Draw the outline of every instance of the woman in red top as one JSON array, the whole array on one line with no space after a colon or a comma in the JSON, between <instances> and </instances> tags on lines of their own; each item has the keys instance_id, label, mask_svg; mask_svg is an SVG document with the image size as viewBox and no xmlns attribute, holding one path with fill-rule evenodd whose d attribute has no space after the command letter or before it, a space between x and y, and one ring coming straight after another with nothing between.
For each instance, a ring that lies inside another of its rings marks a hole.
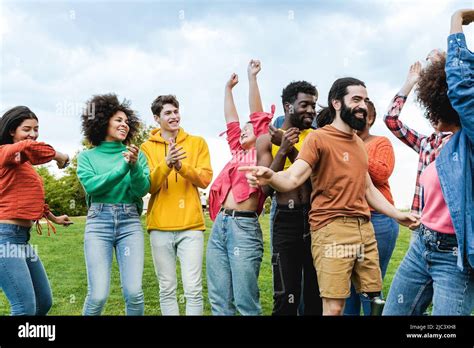
<instances>
[{"instance_id":1,"label":"woman in red top","mask_svg":"<svg viewBox=\"0 0 474 348\"><path fill-rule=\"evenodd\" d=\"M370 134L370 129L374 124L376 117L376 111L373 103L370 100L367 104L368 111L366 126L364 130L356 132L364 142L368 155L368 172L375 186L393 206L394 202L388 180L393 171L395 162L394 150L389 139L382 136L377 136ZM382 279L384 277L392 254L395 247L399 231L399 225L394 219L377 212L371 208L371 221L373 225L377 242ZM362 304L364 315L371 315L371 307L369 299L357 294L353 286L351 288L351 297L347 299L344 312L345 315L360 315L361 305Z\"/></svg>"},{"instance_id":2,"label":"woman in red top","mask_svg":"<svg viewBox=\"0 0 474 348\"><path fill-rule=\"evenodd\" d=\"M258 217L262 210L265 197L260 188L256 189L249 186L245 177L245 173L238 171L238 167L244 165L255 165L256 161L255 143L258 136L267 132L269 124L273 115L263 112L256 76L261 69L260 61L251 60L248 66L250 116L250 120L241 130L238 116L232 94L232 89L238 82L238 76L233 73L225 88L225 97L224 112L227 125L227 139L232 155L232 159L224 168L216 179L211 188L209 205L210 215L214 223L207 247L206 267L207 273L208 294L213 315L235 315L237 311L242 315L261 315L261 307L259 298L258 277L263 254L263 239Z\"/></svg>"},{"instance_id":3,"label":"woman in red top","mask_svg":"<svg viewBox=\"0 0 474 348\"><path fill-rule=\"evenodd\" d=\"M46 163L55 160L60 168L67 166L69 159L67 155L57 152L49 145L35 141L38 137L38 120L35 114L28 108L24 106L17 106L6 112L0 120L0 287L5 293L10 303L12 315L46 315L51 307L52 303L51 289L43 266L34 249L28 242L30 238L30 230L36 220L38 231L41 235L40 219L45 218L49 221L66 226L72 223L66 215L56 217L49 210L44 200L44 192L42 180L32 166Z\"/></svg>"}]
</instances>

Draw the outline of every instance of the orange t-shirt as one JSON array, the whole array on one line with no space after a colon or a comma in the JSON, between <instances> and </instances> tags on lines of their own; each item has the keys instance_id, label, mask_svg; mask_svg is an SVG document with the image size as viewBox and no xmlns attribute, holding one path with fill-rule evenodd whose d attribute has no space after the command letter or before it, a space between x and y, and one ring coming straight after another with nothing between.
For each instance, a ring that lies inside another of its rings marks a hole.
<instances>
[{"instance_id":1,"label":"orange t-shirt","mask_svg":"<svg viewBox=\"0 0 474 348\"><path fill-rule=\"evenodd\" d=\"M388 180L393 171L395 162L395 157L392 145L388 138L381 136L377 136L365 143L369 161L368 168L369 174L375 186L393 206L394 202L391 192ZM371 211L375 210L371 207Z\"/></svg>"},{"instance_id":2,"label":"orange t-shirt","mask_svg":"<svg viewBox=\"0 0 474 348\"><path fill-rule=\"evenodd\" d=\"M328 125L313 132L306 137L297 159L305 160L312 168L311 180L313 189L311 196L311 210L309 216L310 224L312 230L320 229L338 217L364 217L370 220L370 210L365 197L366 189L366 177L368 169L368 158L363 141L354 133L350 134L341 131L330 125Z\"/></svg>"}]
</instances>

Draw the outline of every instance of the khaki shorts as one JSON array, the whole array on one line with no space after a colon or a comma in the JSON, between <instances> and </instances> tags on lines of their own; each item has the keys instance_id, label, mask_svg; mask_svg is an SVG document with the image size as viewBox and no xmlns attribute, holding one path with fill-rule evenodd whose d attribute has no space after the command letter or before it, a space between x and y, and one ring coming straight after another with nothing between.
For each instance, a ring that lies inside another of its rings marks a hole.
<instances>
[{"instance_id":1,"label":"khaki shorts","mask_svg":"<svg viewBox=\"0 0 474 348\"><path fill-rule=\"evenodd\" d=\"M382 282L377 245L372 224L364 218L358 217L339 217L324 227L311 232L311 247L314 265L317 272L320 296L324 298L343 299L350 297L351 279L357 292L378 292L382 290Z\"/></svg>"}]
</instances>

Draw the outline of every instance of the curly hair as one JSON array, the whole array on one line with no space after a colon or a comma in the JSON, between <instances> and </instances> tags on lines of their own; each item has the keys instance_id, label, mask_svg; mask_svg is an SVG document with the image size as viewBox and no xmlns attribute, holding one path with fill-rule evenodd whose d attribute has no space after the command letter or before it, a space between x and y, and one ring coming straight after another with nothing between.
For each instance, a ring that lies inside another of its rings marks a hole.
<instances>
[{"instance_id":1,"label":"curly hair","mask_svg":"<svg viewBox=\"0 0 474 348\"><path fill-rule=\"evenodd\" d=\"M293 104L297 98L300 92L318 97L318 93L315 86L306 81L294 81L289 84L283 89L281 99L282 97L282 101L283 107L287 103Z\"/></svg>"},{"instance_id":2,"label":"curly hair","mask_svg":"<svg viewBox=\"0 0 474 348\"><path fill-rule=\"evenodd\" d=\"M370 128L375 123L376 117L377 116L376 109L374 103L370 100L369 99L366 103L367 107L367 121L369 117L373 117L373 119L371 123L369 124Z\"/></svg>"},{"instance_id":3,"label":"curly hair","mask_svg":"<svg viewBox=\"0 0 474 348\"><path fill-rule=\"evenodd\" d=\"M459 116L450 103L447 92L448 92L448 88L446 79L445 66L446 60L444 56L440 60L433 62L428 66L422 70L416 91L417 95L416 100L420 105L426 109L425 116L432 124L436 124L440 121L446 124L455 125L460 125Z\"/></svg>"},{"instance_id":4,"label":"curly hair","mask_svg":"<svg viewBox=\"0 0 474 348\"><path fill-rule=\"evenodd\" d=\"M82 131L87 141L94 146L98 146L106 138L109 125L109 121L117 112L121 111L125 113L128 119L127 122L129 127L129 131L124 143L128 145L134 137L141 125L140 121L135 112L130 107L130 101L125 99L120 103L116 94L104 94L102 95L94 95L91 99L87 101L86 106L81 117L82 119Z\"/></svg>"}]
</instances>

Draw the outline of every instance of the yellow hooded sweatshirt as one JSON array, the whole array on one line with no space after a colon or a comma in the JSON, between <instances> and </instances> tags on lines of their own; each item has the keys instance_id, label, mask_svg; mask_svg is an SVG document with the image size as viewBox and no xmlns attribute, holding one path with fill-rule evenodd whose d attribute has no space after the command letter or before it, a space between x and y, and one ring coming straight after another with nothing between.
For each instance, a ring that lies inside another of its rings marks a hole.
<instances>
[{"instance_id":1,"label":"yellow hooded sweatshirt","mask_svg":"<svg viewBox=\"0 0 474 348\"><path fill-rule=\"evenodd\" d=\"M152 130L150 138L140 146L147 158L150 171L150 189L151 197L148 205L147 218L147 230L179 231L186 230L205 230L205 223L201 205L198 187L204 189L210 184L213 175L208 146L203 137L189 135L180 127L176 140L177 145L181 146L186 153L186 158L181 161L182 167L178 172L173 168L169 168L166 163L166 157L170 143L163 139L159 128Z\"/></svg>"}]
</instances>

